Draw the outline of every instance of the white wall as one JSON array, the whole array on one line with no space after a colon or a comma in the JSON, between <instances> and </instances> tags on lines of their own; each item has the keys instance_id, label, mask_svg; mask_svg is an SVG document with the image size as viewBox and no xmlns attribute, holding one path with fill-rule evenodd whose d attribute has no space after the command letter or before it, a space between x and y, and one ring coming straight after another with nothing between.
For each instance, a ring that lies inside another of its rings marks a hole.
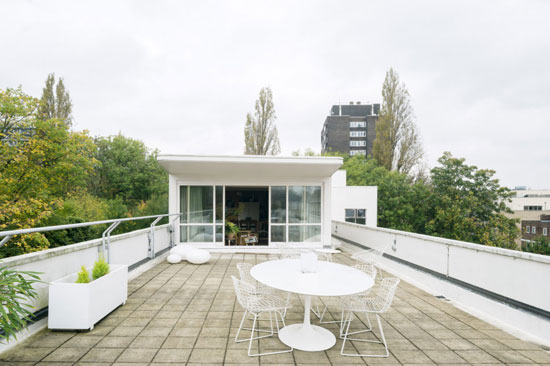
<instances>
[{"instance_id":1,"label":"white wall","mask_svg":"<svg viewBox=\"0 0 550 366\"><path fill-rule=\"evenodd\" d=\"M542 210L550 210L550 197L513 197L509 203L507 201L507 206L514 211L520 211L524 210L524 206L542 206Z\"/></svg>"},{"instance_id":2,"label":"white wall","mask_svg":"<svg viewBox=\"0 0 550 366\"><path fill-rule=\"evenodd\" d=\"M332 192L332 220L345 221L345 209L366 209L366 225L376 227L377 225L377 186L350 186L348 187L333 187Z\"/></svg>"},{"instance_id":3,"label":"white wall","mask_svg":"<svg viewBox=\"0 0 550 366\"><path fill-rule=\"evenodd\" d=\"M342 222L332 221L332 234L369 247L387 246L386 253L392 256L483 289L550 312L550 257L546 256L486 246L465 242L381 228L376 228ZM526 317L519 316L514 326L541 337L543 333L550 334L550 321L545 324L539 317L533 317L536 321L527 322ZM494 317L494 305L480 310ZM502 320L511 321L511 315Z\"/></svg>"},{"instance_id":4,"label":"white wall","mask_svg":"<svg viewBox=\"0 0 550 366\"><path fill-rule=\"evenodd\" d=\"M40 277L44 283L35 286L39 295L38 299L34 303L36 310L46 307L48 303L48 283L79 271L82 266L91 267L97 259L102 247L102 239L97 239L89 241L3 259L0 261L0 265L23 271L34 271L41 272ZM148 237L149 229L142 229L127 233L111 236L111 250L110 263L132 265L148 257ZM162 225L155 228L155 251L158 252L169 247L170 239L169 225Z\"/></svg>"},{"instance_id":5,"label":"white wall","mask_svg":"<svg viewBox=\"0 0 550 366\"><path fill-rule=\"evenodd\" d=\"M322 228L322 235L330 234L331 226L331 181L331 177L311 177L298 179L286 177L272 178L266 178L251 171L249 175L235 176L237 175L229 176L203 177L197 176L169 175L169 213L179 213L179 185L206 185L245 186L261 186L294 185L298 186L303 185L317 185L322 187L322 220L321 224ZM224 246L224 243L187 243L200 248L228 250L232 250L235 248ZM304 248L318 247L323 244L320 242L307 242L305 243L293 243L293 246ZM179 225L176 225L176 243L179 243ZM272 248L276 248L273 244Z\"/></svg>"}]
</instances>

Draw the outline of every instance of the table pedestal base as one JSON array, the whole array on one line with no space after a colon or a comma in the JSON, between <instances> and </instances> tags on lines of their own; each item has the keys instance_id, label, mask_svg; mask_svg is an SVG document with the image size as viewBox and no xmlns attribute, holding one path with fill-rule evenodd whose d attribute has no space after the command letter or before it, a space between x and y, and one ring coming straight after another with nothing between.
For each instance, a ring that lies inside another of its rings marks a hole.
<instances>
[{"instance_id":1,"label":"table pedestal base","mask_svg":"<svg viewBox=\"0 0 550 366\"><path fill-rule=\"evenodd\" d=\"M312 325L310 321L311 296L304 296L304 322L299 324L294 324L286 326L279 330L279 339L286 345L302 351L321 351L326 350L334 346L336 342L336 338L331 331L316 325Z\"/></svg>"},{"instance_id":2,"label":"table pedestal base","mask_svg":"<svg viewBox=\"0 0 550 366\"><path fill-rule=\"evenodd\" d=\"M314 325L300 323L302 324L293 324L285 327L279 331L279 338L284 344L303 351L321 351L329 349L335 345L336 341L336 337L327 329Z\"/></svg>"}]
</instances>

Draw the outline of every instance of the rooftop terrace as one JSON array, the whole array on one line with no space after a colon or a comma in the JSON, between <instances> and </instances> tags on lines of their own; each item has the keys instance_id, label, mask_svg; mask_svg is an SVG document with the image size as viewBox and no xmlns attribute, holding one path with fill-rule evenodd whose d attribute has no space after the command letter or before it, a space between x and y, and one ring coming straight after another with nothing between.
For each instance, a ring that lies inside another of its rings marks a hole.
<instances>
[{"instance_id":1,"label":"rooftop terrace","mask_svg":"<svg viewBox=\"0 0 550 366\"><path fill-rule=\"evenodd\" d=\"M291 353L257 357L247 357L247 343L236 344L233 339L243 313L236 299L231 281L231 275L237 275L236 264L243 261L255 263L277 258L273 255L261 254L213 253L212 261L199 267L185 262L174 265L161 263L129 282L128 301L96 325L91 332L61 332L44 330L12 349L0 355L0 365L171 365L270 364L285 365L314 364L321 365L372 364L550 364L550 354L537 345L523 341L457 308L447 301L429 294L402 280L391 308L383 317L384 328L390 352L389 358L368 358L344 357L340 355L341 340L329 351L312 353L295 350ZM292 307L287 315L287 325L303 320L303 310L299 297L293 296ZM256 345L260 350L285 348L275 337L260 340ZM334 257L334 261L345 264L354 264L347 252ZM352 343L360 351L365 347L377 347L381 346ZM323 325L336 332L336 325ZM334 311L331 315L336 316L336 308L328 308Z\"/></svg>"}]
</instances>

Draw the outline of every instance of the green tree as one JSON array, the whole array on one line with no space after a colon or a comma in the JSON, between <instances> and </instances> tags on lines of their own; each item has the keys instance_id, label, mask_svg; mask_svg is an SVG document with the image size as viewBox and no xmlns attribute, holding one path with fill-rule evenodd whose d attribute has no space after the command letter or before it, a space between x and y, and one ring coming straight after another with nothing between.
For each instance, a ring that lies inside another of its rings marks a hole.
<instances>
[{"instance_id":1,"label":"green tree","mask_svg":"<svg viewBox=\"0 0 550 366\"><path fill-rule=\"evenodd\" d=\"M98 197L110 200L120 198L125 205L135 207L141 202L148 201L154 196L167 194L168 179L166 171L161 167L156 158L157 151L150 151L143 142L119 135L107 137L99 137L95 139L97 164L94 172L89 181L89 190Z\"/></svg>"},{"instance_id":2,"label":"green tree","mask_svg":"<svg viewBox=\"0 0 550 366\"><path fill-rule=\"evenodd\" d=\"M52 214L53 207L67 194L80 191L85 188L88 175L93 165L93 142L86 132L71 132L67 125L56 119L40 120L38 109L40 104L38 100L23 93L20 88L0 90L0 121L2 121L2 132L0 136L0 230L6 230L33 227ZM0 256L14 255L42 249L50 245L42 234L33 234L12 239L0 249Z\"/></svg>"},{"instance_id":3,"label":"green tree","mask_svg":"<svg viewBox=\"0 0 550 366\"><path fill-rule=\"evenodd\" d=\"M245 154L250 155L277 155L280 151L280 146L278 136L278 132L275 123L276 118L273 100L272 92L270 88L262 88L259 94L259 98L255 104L255 112L253 117L249 112L246 117L245 134Z\"/></svg>"},{"instance_id":4,"label":"green tree","mask_svg":"<svg viewBox=\"0 0 550 366\"><path fill-rule=\"evenodd\" d=\"M39 111L41 119L46 120L55 118L62 121L70 127L72 124L72 103L69 94L64 85L63 78L58 79L57 85L55 85L55 76L53 73L48 75L42 93Z\"/></svg>"},{"instance_id":5,"label":"green tree","mask_svg":"<svg viewBox=\"0 0 550 366\"><path fill-rule=\"evenodd\" d=\"M382 166L389 170L395 170L399 172L409 174L414 167L418 164L423 155L423 151L414 118L413 110L410 104L409 94L404 84L400 83L398 74L391 68L386 74L382 90L383 101L376 127L376 137L373 143L373 156L378 162Z\"/></svg>"},{"instance_id":6,"label":"green tree","mask_svg":"<svg viewBox=\"0 0 550 366\"><path fill-rule=\"evenodd\" d=\"M347 184L351 186L358 185L369 185L378 187L378 226L383 227L419 233L423 233L426 221L426 207L424 203L429 195L429 188L423 181L412 182L411 178L405 174L389 170L379 164L373 159L357 156L352 157L346 156L342 169L346 169Z\"/></svg>"},{"instance_id":7,"label":"green tree","mask_svg":"<svg viewBox=\"0 0 550 366\"><path fill-rule=\"evenodd\" d=\"M475 166L465 165L465 159L454 158L449 152L445 152L438 161L440 165L431 170L432 193L429 202L430 210L428 214L429 220L426 225L426 232L431 235L493 246L516 249L515 239L518 237L517 220L507 218L503 213L511 213L510 209L505 204L513 194L508 188L500 186L498 179L493 178L495 171L486 169L479 169Z\"/></svg>"},{"instance_id":8,"label":"green tree","mask_svg":"<svg viewBox=\"0 0 550 366\"><path fill-rule=\"evenodd\" d=\"M291 152L291 155L294 156L317 156L318 154L310 148L305 148L303 154L300 148L296 150Z\"/></svg>"},{"instance_id":9,"label":"green tree","mask_svg":"<svg viewBox=\"0 0 550 366\"><path fill-rule=\"evenodd\" d=\"M542 236L538 236L535 240L529 241L522 245L522 251L538 254L546 255L550 255L550 239L547 239Z\"/></svg>"}]
</instances>

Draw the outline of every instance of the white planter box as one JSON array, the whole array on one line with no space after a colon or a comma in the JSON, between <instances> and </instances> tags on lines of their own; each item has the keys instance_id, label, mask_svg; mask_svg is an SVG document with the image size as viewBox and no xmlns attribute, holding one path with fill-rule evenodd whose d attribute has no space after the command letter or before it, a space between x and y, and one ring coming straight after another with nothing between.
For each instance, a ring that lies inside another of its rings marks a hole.
<instances>
[{"instance_id":1,"label":"white planter box","mask_svg":"<svg viewBox=\"0 0 550 366\"><path fill-rule=\"evenodd\" d=\"M124 305L127 299L128 275L128 267L124 265L110 265L110 272L106 275L89 283L81 284L75 283L78 274L75 273L50 283L49 292L48 329L93 329L94 325L120 305ZM91 275L91 267L89 271Z\"/></svg>"}]
</instances>

